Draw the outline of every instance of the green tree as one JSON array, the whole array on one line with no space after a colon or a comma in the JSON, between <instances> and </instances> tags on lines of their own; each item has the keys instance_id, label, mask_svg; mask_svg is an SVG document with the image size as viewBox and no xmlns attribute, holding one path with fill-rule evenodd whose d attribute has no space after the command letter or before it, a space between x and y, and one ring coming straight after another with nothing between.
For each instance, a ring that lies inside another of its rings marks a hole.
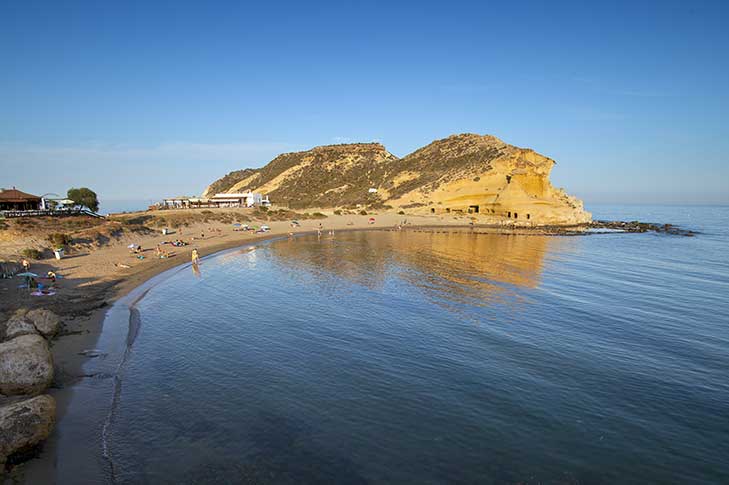
<instances>
[{"instance_id":1,"label":"green tree","mask_svg":"<svg viewBox=\"0 0 729 485\"><path fill-rule=\"evenodd\" d=\"M67 198L74 201L75 204L85 207L95 212L98 211L99 205L97 194L89 188L81 187L83 188L70 188L67 193Z\"/></svg>"}]
</instances>

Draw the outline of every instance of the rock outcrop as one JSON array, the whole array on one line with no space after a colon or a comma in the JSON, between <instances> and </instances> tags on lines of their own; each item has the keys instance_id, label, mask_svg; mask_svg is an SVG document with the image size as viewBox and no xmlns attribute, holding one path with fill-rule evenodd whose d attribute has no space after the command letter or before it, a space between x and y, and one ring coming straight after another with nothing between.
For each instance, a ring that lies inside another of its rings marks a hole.
<instances>
[{"instance_id":1,"label":"rock outcrop","mask_svg":"<svg viewBox=\"0 0 729 485\"><path fill-rule=\"evenodd\" d=\"M4 473L6 461L11 455L29 450L48 437L55 423L55 400L50 395L41 395L51 384L54 374L53 360L46 338L51 338L57 334L61 323L59 317L49 310L37 309L29 311L21 309L14 313L8 321L0 324L0 476ZM20 396L36 396L29 399Z\"/></svg>"},{"instance_id":2,"label":"rock outcrop","mask_svg":"<svg viewBox=\"0 0 729 485\"><path fill-rule=\"evenodd\" d=\"M14 454L32 449L47 438L52 430L56 419L56 407L54 398L48 395L41 395L33 398L0 406L0 476L2 473L7 459Z\"/></svg>"},{"instance_id":3,"label":"rock outcrop","mask_svg":"<svg viewBox=\"0 0 729 485\"><path fill-rule=\"evenodd\" d=\"M25 314L22 312L16 312L5 324L2 333L2 340L9 340L24 335L33 335L38 333L36 328L29 320L25 318Z\"/></svg>"},{"instance_id":4,"label":"rock outcrop","mask_svg":"<svg viewBox=\"0 0 729 485\"><path fill-rule=\"evenodd\" d=\"M484 221L521 225L576 224L591 221L591 215L584 211L581 201L552 186L549 177L555 161L530 149L515 147L489 135L461 134L436 141L402 158L395 157L379 143L349 144L317 147L307 151L280 155L262 168L235 172L213 183L204 193L208 196L222 192L256 191L268 195L274 204L295 209L308 208L389 208L416 213L467 213Z\"/></svg>"},{"instance_id":5,"label":"rock outcrop","mask_svg":"<svg viewBox=\"0 0 729 485\"><path fill-rule=\"evenodd\" d=\"M53 377L53 360L47 342L43 337L37 334L20 335L10 340L0 343L0 393L7 395L36 395L44 391L51 384Z\"/></svg>"},{"instance_id":6,"label":"rock outcrop","mask_svg":"<svg viewBox=\"0 0 729 485\"><path fill-rule=\"evenodd\" d=\"M45 309L35 309L28 312L24 317L31 322L40 334L47 338L53 338L59 331L61 320L55 313Z\"/></svg>"}]
</instances>

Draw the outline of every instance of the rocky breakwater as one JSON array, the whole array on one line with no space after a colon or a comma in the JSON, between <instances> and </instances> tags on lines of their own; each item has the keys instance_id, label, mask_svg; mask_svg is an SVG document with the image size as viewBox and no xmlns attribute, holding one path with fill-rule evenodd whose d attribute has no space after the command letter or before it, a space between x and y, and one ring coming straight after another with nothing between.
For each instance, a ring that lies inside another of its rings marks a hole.
<instances>
[{"instance_id":1,"label":"rocky breakwater","mask_svg":"<svg viewBox=\"0 0 729 485\"><path fill-rule=\"evenodd\" d=\"M52 382L54 374L53 361L48 342L57 334L60 326L60 318L46 309L37 309L29 311L20 309L5 322L0 324L0 477L5 471L7 466L21 461L35 450L49 435L54 427L56 416L56 405L53 397L45 393Z\"/></svg>"}]
</instances>

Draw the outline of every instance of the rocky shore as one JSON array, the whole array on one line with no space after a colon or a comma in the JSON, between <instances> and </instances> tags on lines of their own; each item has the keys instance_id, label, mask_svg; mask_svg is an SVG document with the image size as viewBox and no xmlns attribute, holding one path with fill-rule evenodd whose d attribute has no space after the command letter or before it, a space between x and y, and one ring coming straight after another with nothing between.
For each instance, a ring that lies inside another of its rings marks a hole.
<instances>
[{"instance_id":1,"label":"rocky shore","mask_svg":"<svg viewBox=\"0 0 729 485\"><path fill-rule=\"evenodd\" d=\"M672 224L660 224L635 221L628 222L624 221L606 221L598 220L590 223L585 226L591 229L609 229L626 232L637 233L653 232L674 235L691 237L697 234L696 232L682 228Z\"/></svg>"},{"instance_id":2,"label":"rocky shore","mask_svg":"<svg viewBox=\"0 0 729 485\"><path fill-rule=\"evenodd\" d=\"M0 477L4 474L6 469L34 454L51 432L56 422L56 403L53 397L45 393L54 380L54 365L49 343L58 333L61 325L60 318L51 311L44 309L25 310L20 308L6 322L0 323Z\"/></svg>"}]
</instances>

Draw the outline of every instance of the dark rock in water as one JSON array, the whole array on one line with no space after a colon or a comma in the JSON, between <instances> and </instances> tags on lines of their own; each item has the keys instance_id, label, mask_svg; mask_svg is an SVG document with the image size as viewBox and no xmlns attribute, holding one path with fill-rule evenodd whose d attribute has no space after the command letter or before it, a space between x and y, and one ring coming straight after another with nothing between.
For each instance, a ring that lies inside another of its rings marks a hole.
<instances>
[{"instance_id":1,"label":"dark rock in water","mask_svg":"<svg viewBox=\"0 0 729 485\"><path fill-rule=\"evenodd\" d=\"M683 229L672 224L658 224L635 221L625 222L627 221L610 221L598 220L581 227L589 229L608 229L619 230L631 233L641 233L652 232L663 233L673 235L694 236L697 232Z\"/></svg>"},{"instance_id":2,"label":"dark rock in water","mask_svg":"<svg viewBox=\"0 0 729 485\"><path fill-rule=\"evenodd\" d=\"M6 462L15 462L14 458L23 455L45 440L53 429L56 417L56 404L54 398L48 395L42 395L33 398L0 406L0 475L4 470Z\"/></svg>"},{"instance_id":3,"label":"dark rock in water","mask_svg":"<svg viewBox=\"0 0 729 485\"><path fill-rule=\"evenodd\" d=\"M95 358L100 356L105 357L107 354L98 350L92 350L94 349L90 350L85 350L78 353L78 355L80 355L85 356L91 358Z\"/></svg>"}]
</instances>

